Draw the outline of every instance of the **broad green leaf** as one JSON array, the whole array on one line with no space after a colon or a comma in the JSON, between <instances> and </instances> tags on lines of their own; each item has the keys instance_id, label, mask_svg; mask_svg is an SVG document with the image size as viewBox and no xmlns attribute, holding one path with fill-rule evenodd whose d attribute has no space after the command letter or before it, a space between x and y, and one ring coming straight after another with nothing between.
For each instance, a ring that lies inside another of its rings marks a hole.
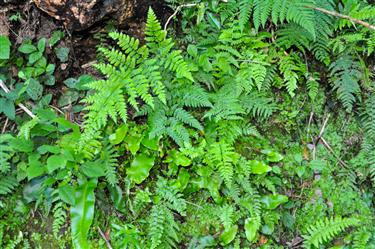
<instances>
[{"instance_id":1,"label":"broad green leaf","mask_svg":"<svg viewBox=\"0 0 375 249\"><path fill-rule=\"evenodd\" d=\"M0 35L0 59L9 59L10 55L10 50L11 44L8 37L3 35Z\"/></svg>"},{"instance_id":2,"label":"broad green leaf","mask_svg":"<svg viewBox=\"0 0 375 249\"><path fill-rule=\"evenodd\" d=\"M255 217L253 218L247 218L245 221L245 227L244 225L245 230L245 234L248 241L253 242L255 239L258 231L260 227L260 220Z\"/></svg>"},{"instance_id":3,"label":"broad green leaf","mask_svg":"<svg viewBox=\"0 0 375 249\"><path fill-rule=\"evenodd\" d=\"M111 198L116 209L120 211L120 212L124 212L126 211L125 206L126 201L124 200L123 196L123 192L121 188L117 185L113 186L108 186Z\"/></svg>"},{"instance_id":4,"label":"broad green leaf","mask_svg":"<svg viewBox=\"0 0 375 249\"><path fill-rule=\"evenodd\" d=\"M284 203L288 201L288 197L284 195L275 194L273 195L267 195L262 197L261 202L263 202L265 206L266 209L272 210L278 207L279 205Z\"/></svg>"},{"instance_id":5,"label":"broad green leaf","mask_svg":"<svg viewBox=\"0 0 375 249\"><path fill-rule=\"evenodd\" d=\"M23 44L18 48L18 52L19 50L20 52L25 54L29 54L33 52L37 51L37 49L34 45L30 44Z\"/></svg>"},{"instance_id":6,"label":"broad green leaf","mask_svg":"<svg viewBox=\"0 0 375 249\"><path fill-rule=\"evenodd\" d=\"M142 153L136 156L131 164L130 168L127 169L127 174L130 180L138 184L142 183L148 176L150 171L154 164L154 158Z\"/></svg>"},{"instance_id":7,"label":"broad green leaf","mask_svg":"<svg viewBox=\"0 0 375 249\"><path fill-rule=\"evenodd\" d=\"M52 155L54 156L50 156L47 160L47 167L48 173L51 173L57 169L62 168L66 166L67 160L61 155Z\"/></svg>"},{"instance_id":8,"label":"broad green leaf","mask_svg":"<svg viewBox=\"0 0 375 249\"><path fill-rule=\"evenodd\" d=\"M30 140L24 139L26 138L16 137L18 138L11 139L9 142L9 144L14 150L27 153L32 152L34 147L34 143Z\"/></svg>"},{"instance_id":9,"label":"broad green leaf","mask_svg":"<svg viewBox=\"0 0 375 249\"><path fill-rule=\"evenodd\" d=\"M64 37L64 33L62 31L58 30L53 32L51 37L48 42L51 47L53 46Z\"/></svg>"},{"instance_id":10,"label":"broad green leaf","mask_svg":"<svg viewBox=\"0 0 375 249\"><path fill-rule=\"evenodd\" d=\"M48 152L55 154L59 153L60 152L60 148L56 146L48 145L43 145L37 148L38 153L42 155L47 153Z\"/></svg>"},{"instance_id":11,"label":"broad green leaf","mask_svg":"<svg viewBox=\"0 0 375 249\"><path fill-rule=\"evenodd\" d=\"M115 132L109 136L109 140L111 144L116 145L121 143L124 139L128 131L128 126L124 124L117 128Z\"/></svg>"},{"instance_id":12,"label":"broad green leaf","mask_svg":"<svg viewBox=\"0 0 375 249\"><path fill-rule=\"evenodd\" d=\"M184 167L189 166L192 162L189 158L182 154L182 153L175 150L171 150L165 162L172 163L173 163L178 166L182 166Z\"/></svg>"},{"instance_id":13,"label":"broad green leaf","mask_svg":"<svg viewBox=\"0 0 375 249\"><path fill-rule=\"evenodd\" d=\"M75 201L74 188L70 185L66 185L58 187L58 191L60 199L64 201L66 203L72 206L74 205Z\"/></svg>"},{"instance_id":14,"label":"broad green leaf","mask_svg":"<svg viewBox=\"0 0 375 249\"><path fill-rule=\"evenodd\" d=\"M13 120L15 119L15 106L13 102L13 101L10 100L5 98L0 98L0 114L3 113L10 119Z\"/></svg>"},{"instance_id":15,"label":"broad green leaf","mask_svg":"<svg viewBox=\"0 0 375 249\"><path fill-rule=\"evenodd\" d=\"M34 52L29 55L29 60L27 61L31 64L33 64L41 58L43 57L43 56L42 52L36 51L38 52Z\"/></svg>"},{"instance_id":16,"label":"broad green leaf","mask_svg":"<svg viewBox=\"0 0 375 249\"><path fill-rule=\"evenodd\" d=\"M61 48L56 48L55 51L57 58L63 63L68 61L70 49L66 47L59 47Z\"/></svg>"},{"instance_id":17,"label":"broad green leaf","mask_svg":"<svg viewBox=\"0 0 375 249\"><path fill-rule=\"evenodd\" d=\"M38 177L44 174L45 172L45 167L43 167L43 164L39 161L40 157L40 155L38 154L30 154L28 158L29 164L28 162L28 166L26 170L26 173L28 180Z\"/></svg>"},{"instance_id":18,"label":"broad green leaf","mask_svg":"<svg viewBox=\"0 0 375 249\"><path fill-rule=\"evenodd\" d=\"M250 169L251 167L251 172L254 174L263 174L268 172L272 170L272 168L266 164L264 162L255 160L251 160L250 162L249 160Z\"/></svg>"},{"instance_id":19,"label":"broad green leaf","mask_svg":"<svg viewBox=\"0 0 375 249\"><path fill-rule=\"evenodd\" d=\"M267 155L267 160L270 162L277 162L281 161L284 157L280 154L272 150L270 150L266 149L268 150L263 150L261 151L262 153Z\"/></svg>"},{"instance_id":20,"label":"broad green leaf","mask_svg":"<svg viewBox=\"0 0 375 249\"><path fill-rule=\"evenodd\" d=\"M43 53L45 49L46 41L46 39L45 38L41 38L38 42L37 46L39 51L39 52Z\"/></svg>"},{"instance_id":21,"label":"broad green leaf","mask_svg":"<svg viewBox=\"0 0 375 249\"><path fill-rule=\"evenodd\" d=\"M142 145L151 150L157 151L159 148L159 139L160 138L156 137L152 139L151 139L147 136L146 136L142 139L141 143Z\"/></svg>"},{"instance_id":22,"label":"broad green leaf","mask_svg":"<svg viewBox=\"0 0 375 249\"><path fill-rule=\"evenodd\" d=\"M138 151L140 149L140 145L142 138L142 136L138 135L128 135L125 140L126 140L128 147L128 148L133 155L135 155Z\"/></svg>"},{"instance_id":23,"label":"broad green leaf","mask_svg":"<svg viewBox=\"0 0 375 249\"><path fill-rule=\"evenodd\" d=\"M80 166L80 170L88 177L93 178L97 178L105 175L104 167L103 166L99 161L94 161L96 162L87 162L83 164Z\"/></svg>"},{"instance_id":24,"label":"broad green leaf","mask_svg":"<svg viewBox=\"0 0 375 249\"><path fill-rule=\"evenodd\" d=\"M90 249L89 244L87 238L89 230L93 220L95 208L95 195L94 191L97 183L96 179L94 179L89 181L81 183L74 192L74 205L70 209L71 224L72 240L73 247L77 249Z\"/></svg>"},{"instance_id":25,"label":"broad green leaf","mask_svg":"<svg viewBox=\"0 0 375 249\"><path fill-rule=\"evenodd\" d=\"M221 29L221 25L219 20L211 13L208 12L207 14L209 22L219 30Z\"/></svg>"},{"instance_id":26,"label":"broad green leaf","mask_svg":"<svg viewBox=\"0 0 375 249\"><path fill-rule=\"evenodd\" d=\"M222 243L222 245L227 245L233 241L236 235L238 230L238 226L236 225L235 225L230 228L226 230L221 234L220 239Z\"/></svg>"},{"instance_id":27,"label":"broad green leaf","mask_svg":"<svg viewBox=\"0 0 375 249\"><path fill-rule=\"evenodd\" d=\"M31 78L27 87L26 91L28 95L29 95L32 100L39 100L42 96L43 90L43 86L36 80Z\"/></svg>"},{"instance_id":28,"label":"broad green leaf","mask_svg":"<svg viewBox=\"0 0 375 249\"><path fill-rule=\"evenodd\" d=\"M327 165L326 161L322 160L313 160L311 161L310 162L310 168L313 170L318 171L322 171Z\"/></svg>"}]
</instances>

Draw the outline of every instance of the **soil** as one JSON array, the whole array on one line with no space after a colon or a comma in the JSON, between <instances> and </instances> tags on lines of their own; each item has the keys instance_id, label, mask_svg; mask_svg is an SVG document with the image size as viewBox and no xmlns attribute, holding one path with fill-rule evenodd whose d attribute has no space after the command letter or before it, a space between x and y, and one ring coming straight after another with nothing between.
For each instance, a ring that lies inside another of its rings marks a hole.
<instances>
[{"instance_id":1,"label":"soil","mask_svg":"<svg viewBox=\"0 0 375 249\"><path fill-rule=\"evenodd\" d=\"M64 26L64 22L56 19L45 12L40 10L35 4L29 1L11 0L4 1L0 0L0 35L9 35L11 41L16 47L26 39L32 39L34 42L43 37L47 38L51 36L54 31L61 30L65 32L65 38L61 41L59 46L64 46L70 49L69 61L65 63L59 63L52 51L47 51L49 62L56 64L56 69L55 76L58 87L65 78L76 77L82 74L97 74L95 70L91 67L96 58L96 46L101 42L100 37L104 37L107 25L112 22L117 30L135 37L142 40L148 8L152 7L162 24L166 21L173 11L168 8L163 1L157 0L138 0L134 10L133 16L125 21L112 20L110 16L106 16L85 29L78 31L73 31ZM9 20L16 16L20 16L16 21Z\"/></svg>"}]
</instances>

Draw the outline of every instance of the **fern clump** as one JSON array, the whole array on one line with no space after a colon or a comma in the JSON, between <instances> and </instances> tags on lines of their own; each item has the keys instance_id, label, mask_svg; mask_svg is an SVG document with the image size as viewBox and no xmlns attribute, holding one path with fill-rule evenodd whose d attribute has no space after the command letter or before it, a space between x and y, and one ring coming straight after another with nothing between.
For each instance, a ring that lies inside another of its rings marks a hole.
<instances>
[{"instance_id":1,"label":"fern clump","mask_svg":"<svg viewBox=\"0 0 375 249\"><path fill-rule=\"evenodd\" d=\"M332 218L318 221L315 225L311 225L308 229L307 234L303 236L305 240L304 245L305 248L319 248L319 244L320 245L331 240L338 234L343 231L347 228L351 226L355 226L359 225L359 220L352 218L347 218L335 217L337 218Z\"/></svg>"},{"instance_id":2,"label":"fern clump","mask_svg":"<svg viewBox=\"0 0 375 249\"><path fill-rule=\"evenodd\" d=\"M145 34L146 45L140 46L138 40L127 35L116 32L112 32L108 35L116 41L119 48L114 48L100 47L99 51L103 54L108 63L100 63L95 67L106 77L90 83L86 86L96 92L86 98L82 101L87 104L86 109L85 131L82 136L81 144L88 141L98 135L98 131L106 125L109 118L116 122L120 119L124 122L127 122L129 105L138 111L141 102L155 109L155 97L163 104L166 104L165 80L168 75L173 74L178 78L185 78L192 81L193 79L189 68L181 55L181 51L172 49L174 45L172 39L166 37L166 32L162 30L160 24L157 20L154 12L150 8L148 15Z\"/></svg>"}]
</instances>

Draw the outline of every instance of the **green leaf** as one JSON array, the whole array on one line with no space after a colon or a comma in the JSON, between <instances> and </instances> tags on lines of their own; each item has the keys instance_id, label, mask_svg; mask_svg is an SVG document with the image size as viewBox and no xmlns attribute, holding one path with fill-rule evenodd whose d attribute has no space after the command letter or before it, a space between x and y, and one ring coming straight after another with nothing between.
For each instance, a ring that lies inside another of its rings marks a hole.
<instances>
[{"instance_id":1,"label":"green leaf","mask_svg":"<svg viewBox=\"0 0 375 249\"><path fill-rule=\"evenodd\" d=\"M245 234L248 241L252 242L255 240L257 233L258 229L260 228L260 224L259 219L255 218L247 218L245 221L245 227L244 225L245 230Z\"/></svg>"},{"instance_id":2,"label":"green leaf","mask_svg":"<svg viewBox=\"0 0 375 249\"><path fill-rule=\"evenodd\" d=\"M327 166L327 162L323 160L313 160L311 161L310 162L310 168L313 170L317 171L321 171Z\"/></svg>"},{"instance_id":3,"label":"green leaf","mask_svg":"<svg viewBox=\"0 0 375 249\"><path fill-rule=\"evenodd\" d=\"M28 95L29 95L32 100L39 100L42 96L43 91L43 87L38 81L31 78L27 87L26 91Z\"/></svg>"},{"instance_id":4,"label":"green leaf","mask_svg":"<svg viewBox=\"0 0 375 249\"><path fill-rule=\"evenodd\" d=\"M57 57L62 63L63 61L63 63L68 61L70 49L66 47L59 47L61 48L56 48L55 51Z\"/></svg>"},{"instance_id":5,"label":"green leaf","mask_svg":"<svg viewBox=\"0 0 375 249\"><path fill-rule=\"evenodd\" d=\"M220 239L222 243L222 245L227 245L233 241L236 235L238 230L238 226L236 225L235 225L230 228L226 230L221 234Z\"/></svg>"},{"instance_id":6,"label":"green leaf","mask_svg":"<svg viewBox=\"0 0 375 249\"><path fill-rule=\"evenodd\" d=\"M28 158L29 162L28 167L26 171L26 173L28 180L30 180L37 177L42 175L45 173L45 169L42 164L39 160L40 159L40 155L38 154L30 154Z\"/></svg>"},{"instance_id":7,"label":"green leaf","mask_svg":"<svg viewBox=\"0 0 375 249\"><path fill-rule=\"evenodd\" d=\"M14 120L15 118L15 106L13 102L14 101L9 100L5 98L0 98L0 113L4 113L9 119Z\"/></svg>"},{"instance_id":8,"label":"green leaf","mask_svg":"<svg viewBox=\"0 0 375 249\"><path fill-rule=\"evenodd\" d=\"M42 52L38 51L39 52L34 52L29 55L29 60L27 61L31 64L33 64L41 58L43 57L43 56Z\"/></svg>"},{"instance_id":9,"label":"green leaf","mask_svg":"<svg viewBox=\"0 0 375 249\"><path fill-rule=\"evenodd\" d=\"M18 151L28 153L32 152L34 148L34 144L31 140L27 140L24 138L18 137L9 141L9 145L16 151Z\"/></svg>"},{"instance_id":10,"label":"green leaf","mask_svg":"<svg viewBox=\"0 0 375 249\"><path fill-rule=\"evenodd\" d=\"M250 162L249 160L249 164L251 168L251 172L254 174L263 174L268 172L272 170L272 168L266 164L264 162L255 160L251 160Z\"/></svg>"},{"instance_id":11,"label":"green leaf","mask_svg":"<svg viewBox=\"0 0 375 249\"><path fill-rule=\"evenodd\" d=\"M37 51L37 49L34 45L30 44L23 44L18 48L18 52L19 50L20 52L25 54L29 54L33 52Z\"/></svg>"},{"instance_id":12,"label":"green leaf","mask_svg":"<svg viewBox=\"0 0 375 249\"><path fill-rule=\"evenodd\" d=\"M62 31L58 30L53 32L51 37L48 42L51 47L53 46L64 37L64 33Z\"/></svg>"},{"instance_id":13,"label":"green leaf","mask_svg":"<svg viewBox=\"0 0 375 249\"><path fill-rule=\"evenodd\" d=\"M93 179L89 181L81 183L74 192L74 205L70 209L71 224L72 240L73 247L77 249L90 249L89 244L87 238L89 230L93 220L95 208L95 195L94 191L96 187L97 181Z\"/></svg>"},{"instance_id":14,"label":"green leaf","mask_svg":"<svg viewBox=\"0 0 375 249\"><path fill-rule=\"evenodd\" d=\"M121 143L124 139L128 131L128 126L124 124L120 126L120 127L116 129L115 133L114 133L109 136L109 140L112 145L116 145Z\"/></svg>"},{"instance_id":15,"label":"green leaf","mask_svg":"<svg viewBox=\"0 0 375 249\"><path fill-rule=\"evenodd\" d=\"M221 25L219 20L211 13L207 13L208 19L212 26L214 26L219 30L221 29Z\"/></svg>"},{"instance_id":16,"label":"green leaf","mask_svg":"<svg viewBox=\"0 0 375 249\"><path fill-rule=\"evenodd\" d=\"M267 155L267 160L270 162L277 162L281 161L284 157L280 154L272 150L263 150L261 151L262 153Z\"/></svg>"},{"instance_id":17,"label":"green leaf","mask_svg":"<svg viewBox=\"0 0 375 249\"><path fill-rule=\"evenodd\" d=\"M67 161L63 156L59 155L52 155L54 156L50 156L47 160L47 167L48 173L51 173L57 169L62 168L66 166Z\"/></svg>"},{"instance_id":18,"label":"green leaf","mask_svg":"<svg viewBox=\"0 0 375 249\"><path fill-rule=\"evenodd\" d=\"M3 35L0 35L0 59L9 59L10 55L10 50L11 44L8 37Z\"/></svg>"},{"instance_id":19,"label":"green leaf","mask_svg":"<svg viewBox=\"0 0 375 249\"><path fill-rule=\"evenodd\" d=\"M136 156L131 164L130 168L127 169L127 174L130 180L138 184L142 183L148 176L150 171L154 164L154 158L142 153Z\"/></svg>"},{"instance_id":20,"label":"green leaf","mask_svg":"<svg viewBox=\"0 0 375 249\"><path fill-rule=\"evenodd\" d=\"M142 140L141 143L142 145L151 150L157 151L159 148L159 139L160 138L156 137L152 139L149 138L149 136L145 136Z\"/></svg>"},{"instance_id":21,"label":"green leaf","mask_svg":"<svg viewBox=\"0 0 375 249\"><path fill-rule=\"evenodd\" d=\"M80 170L88 177L93 178L97 178L105 175L105 171L103 165L98 161L94 161L96 162L87 162L83 164L80 166Z\"/></svg>"},{"instance_id":22,"label":"green leaf","mask_svg":"<svg viewBox=\"0 0 375 249\"><path fill-rule=\"evenodd\" d=\"M61 200L62 200L66 203L72 206L73 206L75 202L74 189L71 185L63 185L65 186L60 186L58 189L59 196Z\"/></svg>"},{"instance_id":23,"label":"green leaf","mask_svg":"<svg viewBox=\"0 0 375 249\"><path fill-rule=\"evenodd\" d=\"M131 153L134 155L137 153L140 148L140 144L142 139L142 136L138 135L128 135L126 139L128 147Z\"/></svg>"},{"instance_id":24,"label":"green leaf","mask_svg":"<svg viewBox=\"0 0 375 249\"><path fill-rule=\"evenodd\" d=\"M39 52L43 53L45 49L46 41L46 40L47 39L43 38L39 40L37 45Z\"/></svg>"},{"instance_id":25,"label":"green leaf","mask_svg":"<svg viewBox=\"0 0 375 249\"><path fill-rule=\"evenodd\" d=\"M173 163L178 166L182 166L185 167L191 165L192 161L187 157L180 152L179 152L175 150L171 150L165 162Z\"/></svg>"},{"instance_id":26,"label":"green leaf","mask_svg":"<svg viewBox=\"0 0 375 249\"><path fill-rule=\"evenodd\" d=\"M38 153L42 155L47 153L48 152L55 154L59 153L60 152L60 148L56 146L48 145L43 145L37 148Z\"/></svg>"},{"instance_id":27,"label":"green leaf","mask_svg":"<svg viewBox=\"0 0 375 249\"><path fill-rule=\"evenodd\" d=\"M264 204L266 209L272 210L278 207L279 205L284 203L288 201L288 197L284 195L274 194L276 195L268 195L262 197L261 202L265 203Z\"/></svg>"}]
</instances>

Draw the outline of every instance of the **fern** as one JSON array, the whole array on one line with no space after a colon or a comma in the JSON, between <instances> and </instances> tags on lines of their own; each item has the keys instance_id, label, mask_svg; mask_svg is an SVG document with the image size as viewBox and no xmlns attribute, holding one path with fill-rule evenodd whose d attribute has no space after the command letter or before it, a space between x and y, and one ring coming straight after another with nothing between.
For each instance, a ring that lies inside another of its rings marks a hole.
<instances>
[{"instance_id":1,"label":"fern","mask_svg":"<svg viewBox=\"0 0 375 249\"><path fill-rule=\"evenodd\" d=\"M375 95L373 95L366 101L365 106L365 107L362 114L362 121L364 129L365 129L366 135L369 138L367 139L371 139L375 138Z\"/></svg>"},{"instance_id":2,"label":"fern","mask_svg":"<svg viewBox=\"0 0 375 249\"><path fill-rule=\"evenodd\" d=\"M12 192L18 185L18 181L17 180L14 176L9 175L7 176L2 176L0 179L0 195L5 195Z\"/></svg>"},{"instance_id":3,"label":"fern","mask_svg":"<svg viewBox=\"0 0 375 249\"><path fill-rule=\"evenodd\" d=\"M13 138L10 134L2 135L4 134L0 135L0 171L1 173L5 173L9 172L10 168L11 164L10 166L9 160L12 158L12 154L14 151L13 147L10 144L9 146L9 141Z\"/></svg>"},{"instance_id":4,"label":"fern","mask_svg":"<svg viewBox=\"0 0 375 249\"><path fill-rule=\"evenodd\" d=\"M66 210L66 208L64 202L58 196L52 201L54 202L54 206L52 210L53 214L53 220L52 229L54 237L57 239L60 237L59 234L62 227L66 222L67 215Z\"/></svg>"},{"instance_id":5,"label":"fern","mask_svg":"<svg viewBox=\"0 0 375 249\"><path fill-rule=\"evenodd\" d=\"M332 218L323 220L319 220L315 225L311 225L307 230L307 234L303 235L304 240L304 248L312 248L313 246L317 248L322 244L331 240L338 234L343 231L347 228L351 226L355 226L359 225L359 220L352 218L344 218L338 217L334 218Z\"/></svg>"},{"instance_id":6,"label":"fern","mask_svg":"<svg viewBox=\"0 0 375 249\"><path fill-rule=\"evenodd\" d=\"M244 28L245 24L249 21L251 13L253 2L252 0L240 0L238 4L240 10L239 17L239 25L242 31Z\"/></svg>"},{"instance_id":7,"label":"fern","mask_svg":"<svg viewBox=\"0 0 375 249\"><path fill-rule=\"evenodd\" d=\"M157 204L152 207L150 215L148 221L149 222L148 237L150 241L150 248L176 248L176 244L179 240L178 232L179 228L178 224L174 219L173 214L168 208L161 204Z\"/></svg>"},{"instance_id":8,"label":"fern","mask_svg":"<svg viewBox=\"0 0 375 249\"><path fill-rule=\"evenodd\" d=\"M218 142L211 145L208 151L208 157L210 164L214 166L217 170L227 186L231 187L232 182L234 173L234 166L235 162L237 159L237 154L233 151L233 147L223 142Z\"/></svg>"},{"instance_id":9,"label":"fern","mask_svg":"<svg viewBox=\"0 0 375 249\"><path fill-rule=\"evenodd\" d=\"M182 195L175 187L169 185L167 180L162 178L160 178L156 184L156 194L162 198L170 209L177 211L179 214L184 215L186 214L186 204L185 200Z\"/></svg>"},{"instance_id":10,"label":"fern","mask_svg":"<svg viewBox=\"0 0 375 249\"><path fill-rule=\"evenodd\" d=\"M266 97L264 93L260 92L253 92L240 98L241 104L246 111L246 112L251 114L254 117L261 119L266 119L270 117L277 108L274 101L273 102L272 98Z\"/></svg>"},{"instance_id":11,"label":"fern","mask_svg":"<svg viewBox=\"0 0 375 249\"><path fill-rule=\"evenodd\" d=\"M128 117L127 110L128 104L137 110L139 109L139 99L152 108L155 108L155 96L161 103L166 104L166 93L163 81L167 72L174 72L177 78L185 78L193 81L190 69L182 57L180 50L171 50L174 44L170 38L166 39L166 32L162 30L160 24L151 8L148 13L148 17L146 27L146 46L139 47L139 41L124 34L112 32L108 35L116 41L121 50L100 47L99 50L106 58L109 63L101 63L97 65L98 70L107 77L105 80L98 80L88 84L89 88L95 90L95 93L87 97L82 101L89 105L84 109L88 111L86 115L85 130L81 140L81 148L85 142L98 135L98 131L106 125L109 117L116 122L119 116L123 122L126 122Z\"/></svg>"},{"instance_id":12,"label":"fern","mask_svg":"<svg viewBox=\"0 0 375 249\"><path fill-rule=\"evenodd\" d=\"M104 168L105 176L107 181L111 186L115 186L117 184L118 180L116 170L117 165L118 165L117 161L117 157L119 157L117 150L113 147L109 145L108 145L103 148L103 149L100 156L100 161L101 161Z\"/></svg>"},{"instance_id":13,"label":"fern","mask_svg":"<svg viewBox=\"0 0 375 249\"><path fill-rule=\"evenodd\" d=\"M298 87L297 85L299 77L298 72L301 71L300 61L298 59L294 54L292 54L288 56L282 56L279 62L279 68L284 78L284 83L290 96L294 96L295 95L295 91Z\"/></svg>"},{"instance_id":14,"label":"fern","mask_svg":"<svg viewBox=\"0 0 375 249\"><path fill-rule=\"evenodd\" d=\"M337 97L343 104L347 111L351 110L356 99L356 95L360 92L359 82L362 76L361 68L360 67L360 63L352 57L348 55L344 55L339 58L329 67L330 71L331 82L334 88L337 92Z\"/></svg>"}]
</instances>

